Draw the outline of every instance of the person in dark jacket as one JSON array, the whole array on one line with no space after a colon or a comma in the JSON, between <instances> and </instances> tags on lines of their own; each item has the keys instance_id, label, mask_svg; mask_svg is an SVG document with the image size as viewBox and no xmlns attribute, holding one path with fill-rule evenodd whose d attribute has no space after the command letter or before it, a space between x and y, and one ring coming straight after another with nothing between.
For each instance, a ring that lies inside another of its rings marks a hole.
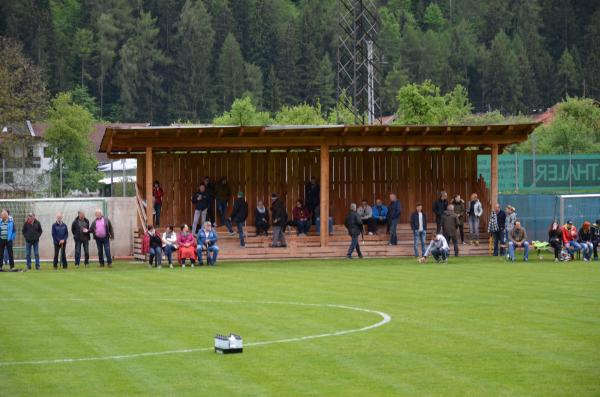
<instances>
[{"instance_id":1,"label":"person in dark jacket","mask_svg":"<svg viewBox=\"0 0 600 397\"><path fill-rule=\"evenodd\" d=\"M110 240L114 239L114 232L111 220L104 216L101 210L97 209L95 212L95 218L90 227L90 233L93 235L96 242L99 260L99 266L104 268L104 258L106 257L107 264L109 268L112 268L112 258L110 250Z\"/></svg>"},{"instance_id":2,"label":"person in dark jacket","mask_svg":"<svg viewBox=\"0 0 600 397\"><path fill-rule=\"evenodd\" d=\"M436 221L436 233L440 233L442 229L442 217L447 208L448 204L448 194L444 191L440 191L439 199L434 202L433 211L435 215Z\"/></svg>"},{"instance_id":3,"label":"person in dark jacket","mask_svg":"<svg viewBox=\"0 0 600 397\"><path fill-rule=\"evenodd\" d=\"M412 213L410 218L411 230L413 231L414 241L414 251L415 257L419 258L418 249L418 241L420 241L422 255L425 256L425 246L427 227L427 219L426 214L422 212L422 203L417 203L415 212Z\"/></svg>"},{"instance_id":4,"label":"person in dark jacket","mask_svg":"<svg viewBox=\"0 0 600 397\"><path fill-rule=\"evenodd\" d=\"M598 251L598 246L600 243L600 219L597 219L594 225L592 225L592 236L593 250L594 260L597 261L599 260Z\"/></svg>"},{"instance_id":5,"label":"person in dark jacket","mask_svg":"<svg viewBox=\"0 0 600 397\"><path fill-rule=\"evenodd\" d=\"M268 237L269 221L269 212L262 201L258 201L257 205L254 212L255 225L256 229L256 236L263 234Z\"/></svg>"},{"instance_id":6,"label":"person in dark jacket","mask_svg":"<svg viewBox=\"0 0 600 397\"><path fill-rule=\"evenodd\" d=\"M40 223L35 217L35 213L29 213L26 221L23 226L22 233L25 241L26 247L26 265L28 270L31 270L31 263L32 265L31 254L32 248L33 248L35 260L35 266L36 270L40 270L39 244L39 240L42 234L42 228Z\"/></svg>"},{"instance_id":7,"label":"person in dark jacket","mask_svg":"<svg viewBox=\"0 0 600 397\"><path fill-rule=\"evenodd\" d=\"M316 178L312 177L310 182L306 184L305 189L305 205L311 215L311 220L310 224L314 224L316 217L314 216L315 212L315 208L320 205L320 187L317 182Z\"/></svg>"},{"instance_id":8,"label":"person in dark jacket","mask_svg":"<svg viewBox=\"0 0 600 397\"><path fill-rule=\"evenodd\" d=\"M579 230L578 237L578 242L580 243L582 252L583 260L587 262L592 260L593 246L593 233L590 221L585 221L582 226Z\"/></svg>"},{"instance_id":9,"label":"person in dark jacket","mask_svg":"<svg viewBox=\"0 0 600 397\"><path fill-rule=\"evenodd\" d=\"M199 227L205 223L207 217L207 213L209 208L210 197L206 190L207 189L205 185L201 184L198 191L192 196L192 203L195 209L194 214L192 226L192 233L196 234Z\"/></svg>"},{"instance_id":10,"label":"person in dark jacket","mask_svg":"<svg viewBox=\"0 0 600 397\"><path fill-rule=\"evenodd\" d=\"M501 208L499 203L496 203L494 209L491 213L488 223L488 232L493 239L493 256L499 256L497 255L503 256L505 255L506 241L505 229L506 221L506 214Z\"/></svg>"},{"instance_id":11,"label":"person in dark jacket","mask_svg":"<svg viewBox=\"0 0 600 397\"><path fill-rule=\"evenodd\" d=\"M226 177L222 177L215 187L215 197L216 201L217 211L221 219L220 220L221 224L226 225L227 217L227 212L228 202L230 198L231 194L231 189L229 185Z\"/></svg>"},{"instance_id":12,"label":"person in dark jacket","mask_svg":"<svg viewBox=\"0 0 600 397\"><path fill-rule=\"evenodd\" d=\"M84 254L84 266L87 268L89 265L89 247L90 235L89 231L90 225L89 220L85 217L85 213L82 211L78 211L78 215L73 222L71 226L71 230L75 243L75 257L74 259L76 268L79 268L81 256L81 249L83 246Z\"/></svg>"},{"instance_id":13,"label":"person in dark jacket","mask_svg":"<svg viewBox=\"0 0 600 397\"><path fill-rule=\"evenodd\" d=\"M240 191L235 202L234 203L231 215L226 221L226 226L228 230L230 235L234 234L232 226L233 221L236 224L238 233L239 234L240 244L241 247L245 247L244 235L244 231L243 227L246 220L248 216L248 205L244 197L244 193Z\"/></svg>"},{"instance_id":14,"label":"person in dark jacket","mask_svg":"<svg viewBox=\"0 0 600 397\"><path fill-rule=\"evenodd\" d=\"M457 231L459 222L458 220L458 216L455 214L453 205L451 203L444 212L442 218L442 233L446 239L448 243L452 240L454 249L455 256L458 256L459 252L458 246Z\"/></svg>"},{"instance_id":15,"label":"person in dark jacket","mask_svg":"<svg viewBox=\"0 0 600 397\"><path fill-rule=\"evenodd\" d=\"M298 200L292 212L292 218L293 220L292 225L296 227L298 236L306 236L310 228L312 216L312 214L308 208L304 206L302 200Z\"/></svg>"},{"instance_id":16,"label":"person in dark jacket","mask_svg":"<svg viewBox=\"0 0 600 397\"><path fill-rule=\"evenodd\" d=\"M162 238L157 234L155 229L152 225L148 225L147 230L148 228L149 244L149 266L152 267L154 266L161 269L162 255Z\"/></svg>"},{"instance_id":17,"label":"person in dark jacket","mask_svg":"<svg viewBox=\"0 0 600 397\"><path fill-rule=\"evenodd\" d=\"M387 245L397 245L397 226L401 213L401 205L397 197L393 192L390 196L390 204L388 207L388 214L387 212L390 235L390 239Z\"/></svg>"},{"instance_id":18,"label":"person in dark jacket","mask_svg":"<svg viewBox=\"0 0 600 397\"><path fill-rule=\"evenodd\" d=\"M551 225L548 231L549 240L548 241L550 245L554 251L554 261L557 262L559 261L559 257L562 249L562 231L560 226L558 222L554 221Z\"/></svg>"},{"instance_id":19,"label":"person in dark jacket","mask_svg":"<svg viewBox=\"0 0 600 397\"><path fill-rule=\"evenodd\" d=\"M206 194L208 195L208 199L207 218L211 223L211 225L216 224L215 219L215 186L212 182L209 176L205 176L204 180L204 184L206 187Z\"/></svg>"},{"instance_id":20,"label":"person in dark jacket","mask_svg":"<svg viewBox=\"0 0 600 397\"><path fill-rule=\"evenodd\" d=\"M273 193L271 197L272 203L271 209L273 232L273 236L272 247L287 247L284 234L287 223L288 215L283 202L276 193Z\"/></svg>"},{"instance_id":21,"label":"person in dark jacket","mask_svg":"<svg viewBox=\"0 0 600 397\"><path fill-rule=\"evenodd\" d=\"M363 226L360 217L357 212L357 205L354 203L352 203L348 214L345 219L344 224L347 229L349 234L351 237L351 243L347 255L347 259L352 259L352 255L355 249L359 258L363 258L359 243L359 235L361 235Z\"/></svg>"},{"instance_id":22,"label":"person in dark jacket","mask_svg":"<svg viewBox=\"0 0 600 397\"><path fill-rule=\"evenodd\" d=\"M55 270L58 268L58 257L60 251L60 258L63 269L66 269L68 265L66 257L66 245L69 233L67 225L63 221L63 217L62 213L58 213L56 217L56 222L52 226L52 235L54 247L54 253L53 266Z\"/></svg>"},{"instance_id":23,"label":"person in dark jacket","mask_svg":"<svg viewBox=\"0 0 600 397\"><path fill-rule=\"evenodd\" d=\"M462 244L465 244L464 237L464 224L466 220L466 205L465 201L461 198L460 194L456 194L451 202L454 207L454 211L458 217L459 224L458 228Z\"/></svg>"}]
</instances>

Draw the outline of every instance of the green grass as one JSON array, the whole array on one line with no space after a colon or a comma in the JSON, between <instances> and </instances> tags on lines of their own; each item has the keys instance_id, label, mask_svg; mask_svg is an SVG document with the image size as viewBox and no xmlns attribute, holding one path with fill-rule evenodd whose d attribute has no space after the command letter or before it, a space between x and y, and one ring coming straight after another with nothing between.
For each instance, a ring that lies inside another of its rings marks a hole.
<instances>
[{"instance_id":1,"label":"green grass","mask_svg":"<svg viewBox=\"0 0 600 397\"><path fill-rule=\"evenodd\" d=\"M80 270L32 272L0 275L0 396L188 395L193 396L298 396L302 395L355 396L600 396L600 264L537 262L510 264L487 258L452 258L449 265L417 265L414 260L292 261L257 263L223 263L215 268L150 270L140 265L117 263L113 270ZM391 322L374 329L339 336L247 347L242 355L220 356L209 350L154 356L64 363L4 365L13 362L102 357L195 348L211 348L215 333L238 332L246 342L268 341L361 328L382 320L377 314L332 307L263 303L267 301L346 305L389 313ZM231 300L236 302L213 302L209 300Z\"/></svg>"}]
</instances>

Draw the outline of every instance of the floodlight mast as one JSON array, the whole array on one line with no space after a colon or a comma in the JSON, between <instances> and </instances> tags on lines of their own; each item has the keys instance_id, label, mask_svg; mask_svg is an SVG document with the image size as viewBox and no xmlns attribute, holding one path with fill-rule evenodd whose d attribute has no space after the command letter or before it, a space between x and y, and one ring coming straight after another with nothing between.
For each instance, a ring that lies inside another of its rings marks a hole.
<instances>
[{"instance_id":1,"label":"floodlight mast","mask_svg":"<svg viewBox=\"0 0 600 397\"><path fill-rule=\"evenodd\" d=\"M338 0L339 16L338 44L337 53L337 93L338 103L343 96L342 104L352 112L355 124L374 124L381 116L382 108L380 96L381 64L380 50L377 44L379 21L375 5L372 0Z\"/></svg>"}]
</instances>

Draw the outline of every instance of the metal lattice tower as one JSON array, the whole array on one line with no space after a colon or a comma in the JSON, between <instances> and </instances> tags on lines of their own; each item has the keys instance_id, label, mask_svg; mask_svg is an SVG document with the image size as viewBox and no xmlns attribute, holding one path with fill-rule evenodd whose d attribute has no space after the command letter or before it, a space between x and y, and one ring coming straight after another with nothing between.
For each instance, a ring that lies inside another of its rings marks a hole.
<instances>
[{"instance_id":1,"label":"metal lattice tower","mask_svg":"<svg viewBox=\"0 0 600 397\"><path fill-rule=\"evenodd\" d=\"M349 101L344 101L345 106L351 110L355 117L355 124L372 124L381 117L380 80L381 76L380 71L381 62L378 56L381 52L377 44L378 27L379 23L375 5L372 0L338 0L339 12L339 25L337 57L337 94L338 100L344 91Z\"/></svg>"}]
</instances>

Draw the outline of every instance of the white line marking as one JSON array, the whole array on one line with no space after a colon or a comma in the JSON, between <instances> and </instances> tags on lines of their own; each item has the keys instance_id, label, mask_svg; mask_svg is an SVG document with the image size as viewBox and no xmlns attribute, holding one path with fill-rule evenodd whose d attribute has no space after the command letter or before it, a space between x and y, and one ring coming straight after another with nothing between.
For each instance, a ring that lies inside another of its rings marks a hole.
<instances>
[{"instance_id":1,"label":"white line marking","mask_svg":"<svg viewBox=\"0 0 600 397\"><path fill-rule=\"evenodd\" d=\"M319 338L332 337L355 333L368 331L382 326L390 322L392 317L385 312L351 306L334 304L325 304L294 302L264 301L220 300L188 299L178 299L153 298L149 299L138 299L142 301L152 300L158 301L193 302L225 303L289 305L316 307L326 307L357 311L362 312L376 314L382 318L379 322L359 328L350 329L327 333L267 341L261 341L244 343L245 346L262 346L272 344L289 343L310 340ZM202 348L192 348L154 352L147 352L131 354L93 357L70 358L47 360L6 362L0 362L0 367L23 365L36 365L57 364L96 361L119 360L168 355L192 353L196 352L211 351L215 347L204 347ZM84 301L88 299L80 298L52 298L46 300L69 301ZM29 301L34 299L1 299L0 301Z\"/></svg>"}]
</instances>

